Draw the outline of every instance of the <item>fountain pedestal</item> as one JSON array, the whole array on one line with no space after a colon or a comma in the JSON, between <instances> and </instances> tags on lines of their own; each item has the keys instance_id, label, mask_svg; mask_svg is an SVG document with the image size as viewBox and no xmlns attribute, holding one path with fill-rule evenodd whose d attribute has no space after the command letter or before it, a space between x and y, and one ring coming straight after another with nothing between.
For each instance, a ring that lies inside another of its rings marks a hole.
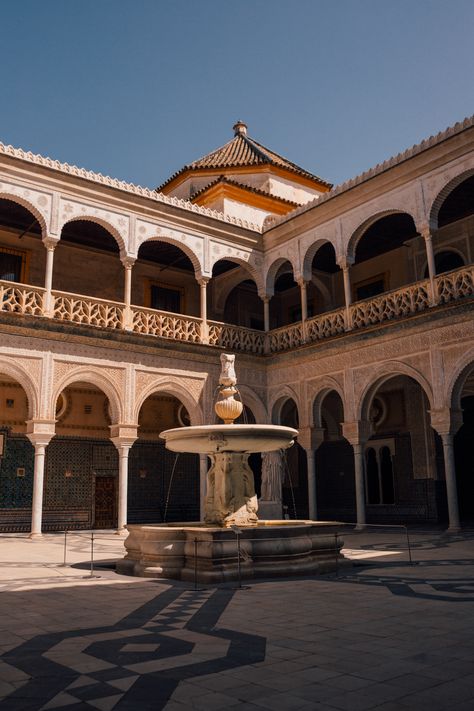
<instances>
[{"instance_id":1,"label":"fountain pedestal","mask_svg":"<svg viewBox=\"0 0 474 711\"><path fill-rule=\"evenodd\" d=\"M233 525L244 526L256 524L258 519L257 514L258 504L254 486L253 473L248 464L248 454L242 453L217 453L210 456L212 464L207 476L207 493L205 505L205 523L209 525L229 526Z\"/></svg>"}]
</instances>

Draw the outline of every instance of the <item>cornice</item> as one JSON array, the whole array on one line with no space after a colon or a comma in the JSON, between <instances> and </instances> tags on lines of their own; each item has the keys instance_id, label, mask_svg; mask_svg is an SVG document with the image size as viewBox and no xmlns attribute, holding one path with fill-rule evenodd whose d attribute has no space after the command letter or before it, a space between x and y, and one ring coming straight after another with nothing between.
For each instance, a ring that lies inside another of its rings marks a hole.
<instances>
[{"instance_id":1,"label":"cornice","mask_svg":"<svg viewBox=\"0 0 474 711\"><path fill-rule=\"evenodd\" d=\"M434 135L418 143L355 177L336 186L314 200L299 207L283 216L272 218L270 225L268 220L263 230L264 233L286 222L290 221L297 216L316 208L334 198L404 162L456 135L474 126L474 115L473 115Z\"/></svg>"},{"instance_id":2,"label":"cornice","mask_svg":"<svg viewBox=\"0 0 474 711\"><path fill-rule=\"evenodd\" d=\"M67 174L95 183L103 185L148 199L211 218L222 222L226 222L242 228L260 233L261 227L244 219L224 214L214 210L193 204L186 200L168 196L145 187L139 186L75 166L18 148L0 143L0 154L19 160Z\"/></svg>"}]
</instances>

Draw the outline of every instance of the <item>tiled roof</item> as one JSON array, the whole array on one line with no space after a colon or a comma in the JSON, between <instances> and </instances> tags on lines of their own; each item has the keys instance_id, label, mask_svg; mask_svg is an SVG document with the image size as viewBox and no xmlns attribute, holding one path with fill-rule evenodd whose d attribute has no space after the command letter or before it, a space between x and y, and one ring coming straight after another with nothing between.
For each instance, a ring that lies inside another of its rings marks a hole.
<instances>
[{"instance_id":1,"label":"tiled roof","mask_svg":"<svg viewBox=\"0 0 474 711\"><path fill-rule=\"evenodd\" d=\"M160 191L180 175L189 171L208 170L269 165L276 166L320 184L331 189L332 184L313 174L265 147L247 135L245 130L240 130L228 143L197 160L183 167L156 189ZM239 123L235 127L244 126L246 124Z\"/></svg>"},{"instance_id":2,"label":"tiled roof","mask_svg":"<svg viewBox=\"0 0 474 711\"><path fill-rule=\"evenodd\" d=\"M190 197L191 201L202 195L215 186L219 184L224 184L237 187L257 195L272 199L282 203L286 204L295 208L300 206L301 203L294 202L271 193L267 191L250 186L237 180L228 178L224 175L220 175L219 177L207 185L193 193Z\"/></svg>"}]
</instances>

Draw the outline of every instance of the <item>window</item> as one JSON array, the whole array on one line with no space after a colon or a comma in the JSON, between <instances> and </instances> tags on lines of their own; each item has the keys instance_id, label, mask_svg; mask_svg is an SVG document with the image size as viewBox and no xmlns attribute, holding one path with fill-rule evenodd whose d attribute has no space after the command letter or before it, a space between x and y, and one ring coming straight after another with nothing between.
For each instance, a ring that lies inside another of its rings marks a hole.
<instances>
[{"instance_id":1,"label":"window","mask_svg":"<svg viewBox=\"0 0 474 711\"><path fill-rule=\"evenodd\" d=\"M371 442L365 453L366 463L366 497L368 505L393 505L395 502L394 479L392 453L394 448L393 441L385 441Z\"/></svg>"},{"instance_id":2,"label":"window","mask_svg":"<svg viewBox=\"0 0 474 711\"><path fill-rule=\"evenodd\" d=\"M25 280L26 264L26 252L1 247L0 250L0 280L17 282L21 282Z\"/></svg>"},{"instance_id":3,"label":"window","mask_svg":"<svg viewBox=\"0 0 474 711\"><path fill-rule=\"evenodd\" d=\"M150 307L158 310L176 313L183 313L183 290L179 288L175 288L161 285L151 284L150 287Z\"/></svg>"}]
</instances>

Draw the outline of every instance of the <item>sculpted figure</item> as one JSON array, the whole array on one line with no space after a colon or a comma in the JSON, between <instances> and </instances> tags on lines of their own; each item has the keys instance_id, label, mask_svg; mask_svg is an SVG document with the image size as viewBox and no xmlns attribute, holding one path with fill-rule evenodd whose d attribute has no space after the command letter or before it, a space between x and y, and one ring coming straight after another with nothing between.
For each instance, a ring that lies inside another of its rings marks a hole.
<instances>
[{"instance_id":1,"label":"sculpted figure","mask_svg":"<svg viewBox=\"0 0 474 711\"><path fill-rule=\"evenodd\" d=\"M283 450L277 450L272 452L267 452L262 454L262 473L261 498L266 501L272 501L281 503L282 499L282 483L284 475L284 454Z\"/></svg>"},{"instance_id":2,"label":"sculpted figure","mask_svg":"<svg viewBox=\"0 0 474 711\"><path fill-rule=\"evenodd\" d=\"M219 380L219 384L226 386L234 386L237 381L234 367L235 355L227 354L221 354L220 358L221 362L221 374Z\"/></svg>"}]
</instances>

